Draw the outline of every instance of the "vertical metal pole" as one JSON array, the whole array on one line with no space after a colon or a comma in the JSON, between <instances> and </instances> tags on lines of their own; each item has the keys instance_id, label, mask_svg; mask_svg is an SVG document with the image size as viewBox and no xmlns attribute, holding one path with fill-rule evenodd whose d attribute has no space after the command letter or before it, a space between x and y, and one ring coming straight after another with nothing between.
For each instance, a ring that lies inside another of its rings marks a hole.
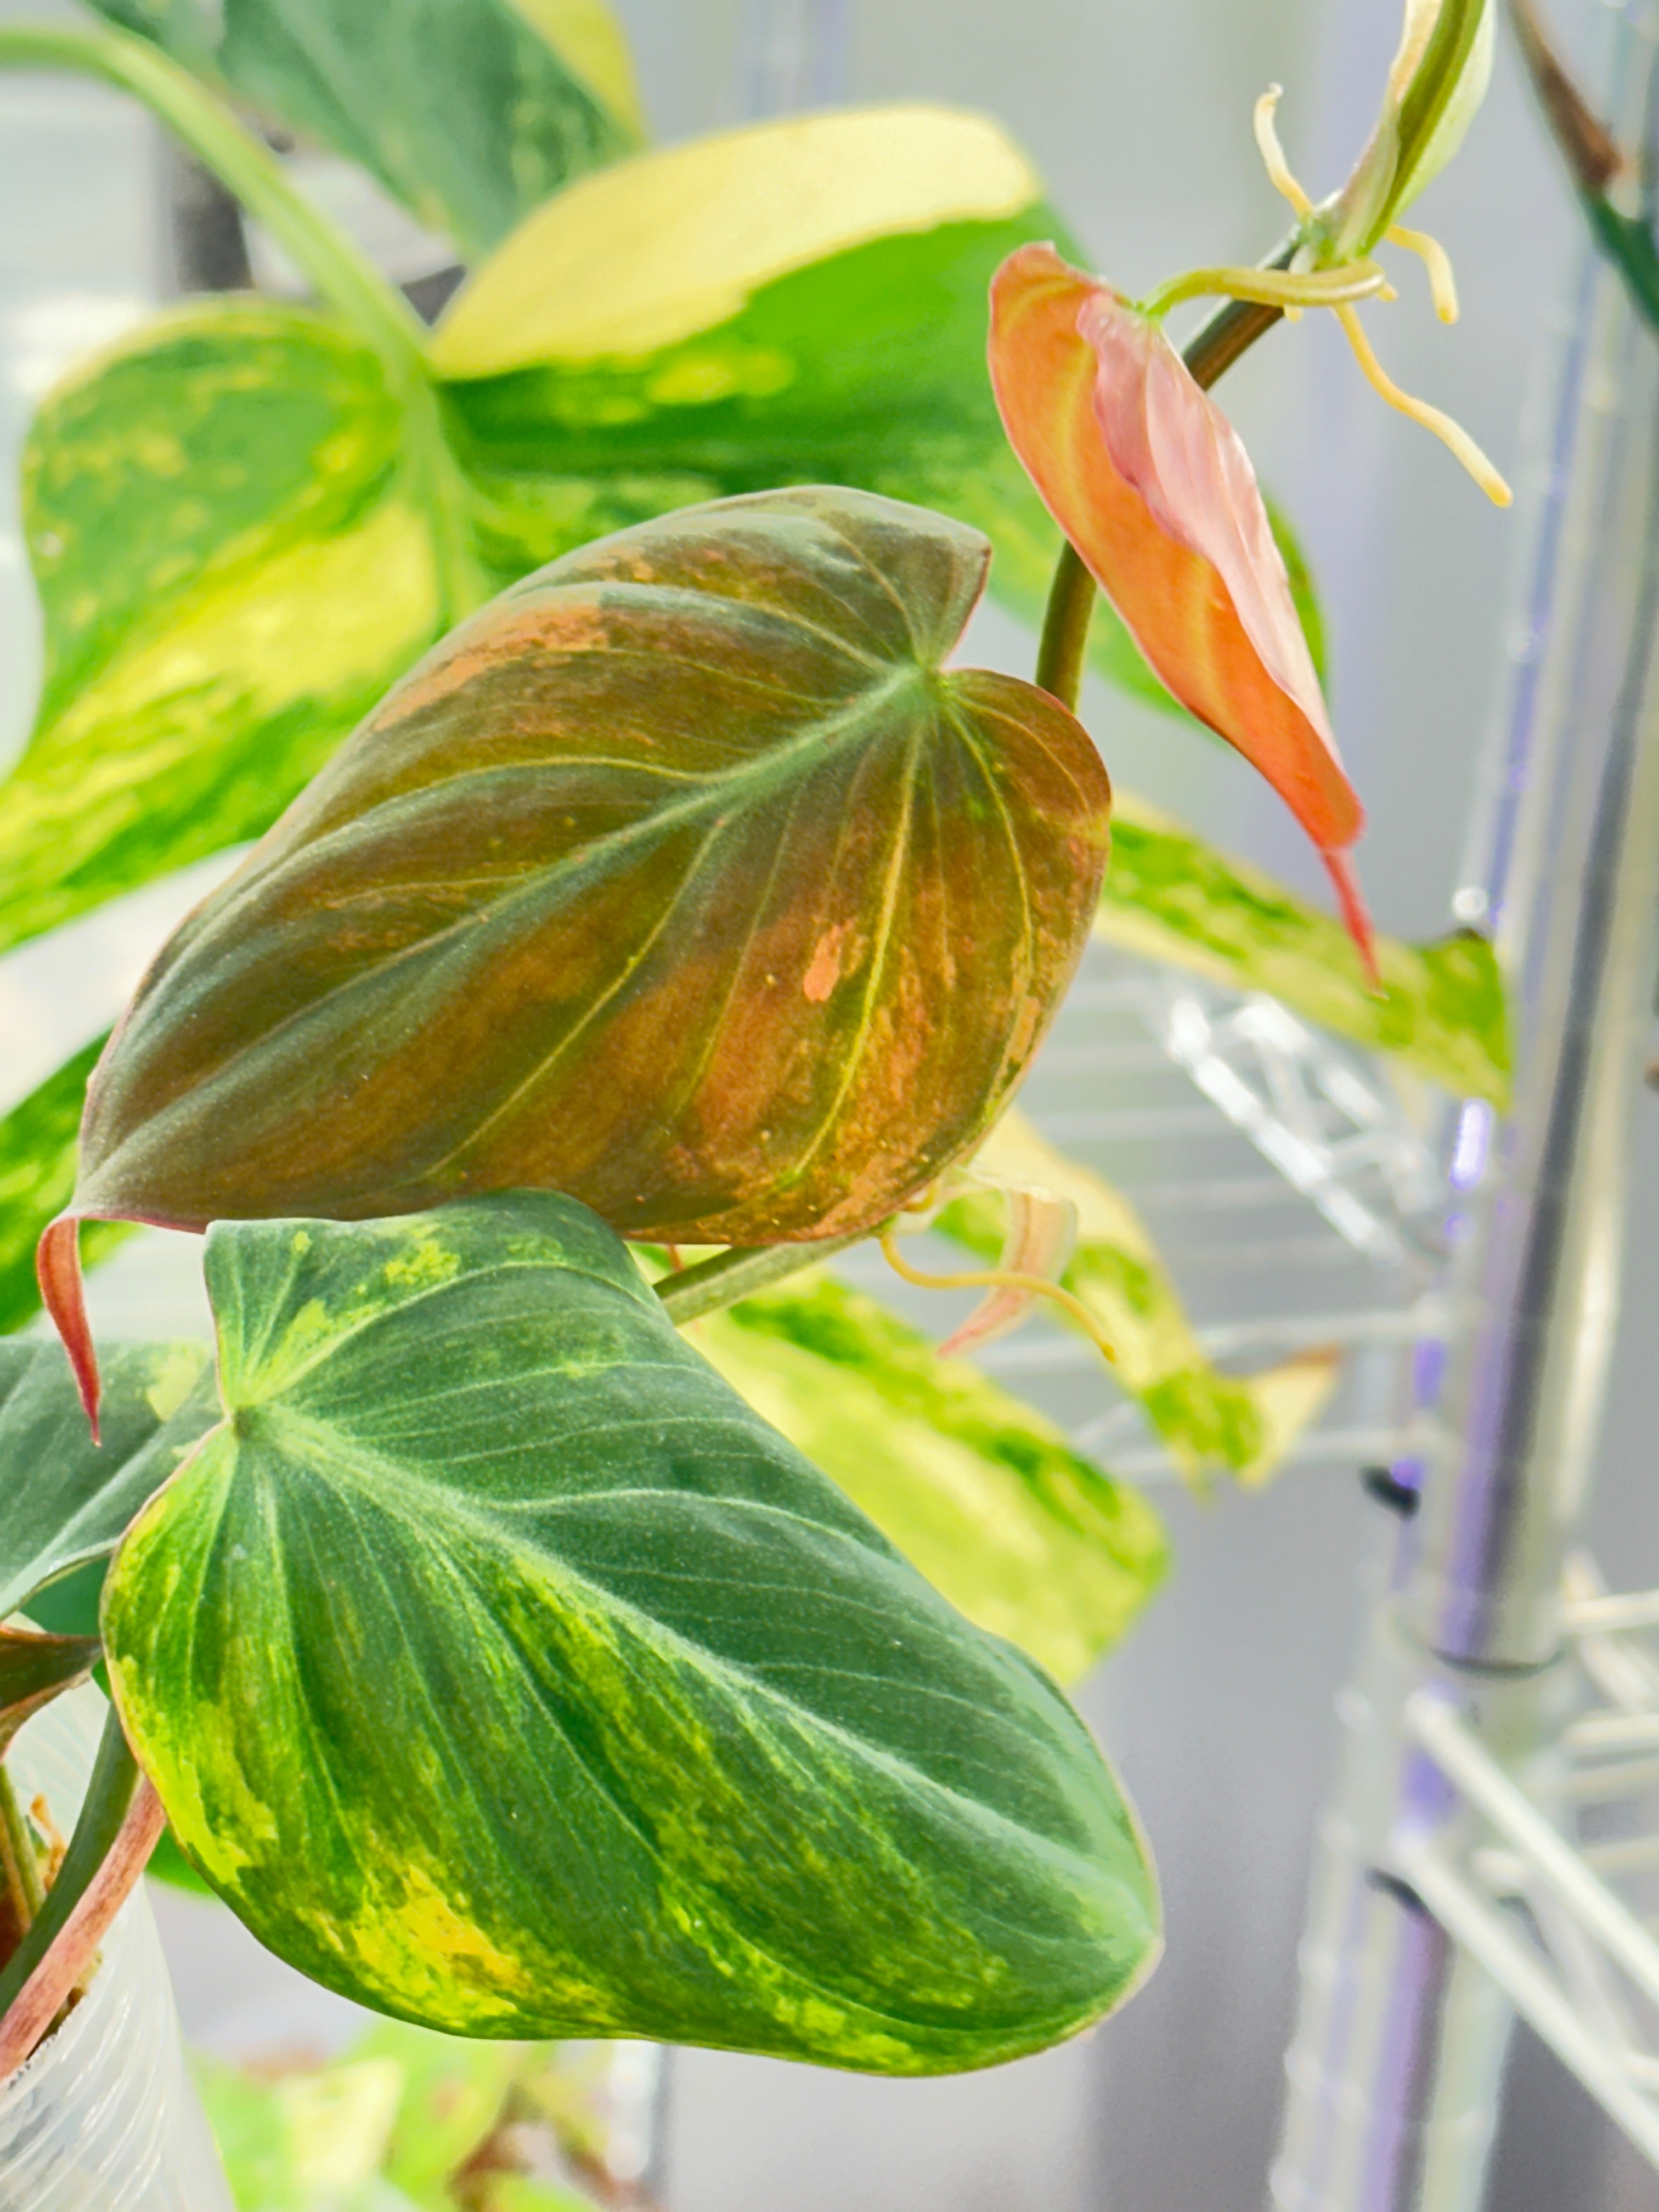
<instances>
[{"instance_id":1,"label":"vertical metal pole","mask_svg":"<svg viewBox=\"0 0 1659 2212\"><path fill-rule=\"evenodd\" d=\"M1630 1133L1654 983L1659 878L1659 377L1651 334L1632 319L1613 278L1587 261L1561 365L1507 713L1489 759L1480 863L1454 902L1460 919L1492 928L1512 993L1519 1057L1513 1110L1501 1125L1474 1103L1462 1108L1450 1142L1449 1287L1459 1319L1449 1344L1420 1351L1413 1417L1418 1449L1395 1473L1424 1498L1423 1529L1407 1525L1377 1580L1375 1614L1358 1679L1339 1704L1349 1735L1337 1797L1324 1820L1284 2134L1271 2191L1281 2212L1479 2212L1510 2025L1506 2003L1390 1869L1390 1839L1403 1830L1431 1835L1458 1817L1449 1788L1400 1732L1404 1698L1426 1686L1453 1700L1496 1754L1522 1770L1544 1739L1558 1642L1561 1563L1589 1487L1616 1311ZM1625 7L1609 75L1620 107L1640 116L1654 64L1652 37Z\"/></svg>"}]
</instances>

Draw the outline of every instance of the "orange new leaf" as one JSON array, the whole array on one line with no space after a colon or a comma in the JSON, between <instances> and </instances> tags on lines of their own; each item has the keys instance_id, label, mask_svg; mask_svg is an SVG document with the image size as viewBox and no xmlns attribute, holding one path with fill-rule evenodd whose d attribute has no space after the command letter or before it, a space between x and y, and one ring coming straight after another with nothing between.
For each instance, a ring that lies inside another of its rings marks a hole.
<instances>
[{"instance_id":1,"label":"orange new leaf","mask_svg":"<svg viewBox=\"0 0 1659 2212\"><path fill-rule=\"evenodd\" d=\"M1049 246L1027 245L1009 256L993 279L990 368L1009 441L1053 515L1162 682L1182 704L1238 750L1279 793L1321 852L1367 969L1373 970L1370 922L1346 853L1364 828L1364 811L1340 765L1322 693L1251 465L1233 427L1194 379L1159 327L1097 280L1067 265Z\"/></svg>"}]
</instances>

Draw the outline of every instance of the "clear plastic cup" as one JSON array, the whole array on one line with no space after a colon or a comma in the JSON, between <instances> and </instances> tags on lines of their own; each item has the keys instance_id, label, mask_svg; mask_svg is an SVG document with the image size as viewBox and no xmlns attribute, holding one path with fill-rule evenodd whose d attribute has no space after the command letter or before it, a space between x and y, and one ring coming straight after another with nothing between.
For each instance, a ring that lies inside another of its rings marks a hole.
<instances>
[{"instance_id":1,"label":"clear plastic cup","mask_svg":"<svg viewBox=\"0 0 1659 2212\"><path fill-rule=\"evenodd\" d=\"M0 2212L234 2212L231 2196L186 2067L170 1980L142 1883L120 1911L106 1941L88 1991L64 2023L0 2089ZM107 1708L98 1691L88 1686L53 1701L21 1735L9 1760L21 1802L43 1792L56 1822L68 1833L79 1808Z\"/></svg>"}]
</instances>

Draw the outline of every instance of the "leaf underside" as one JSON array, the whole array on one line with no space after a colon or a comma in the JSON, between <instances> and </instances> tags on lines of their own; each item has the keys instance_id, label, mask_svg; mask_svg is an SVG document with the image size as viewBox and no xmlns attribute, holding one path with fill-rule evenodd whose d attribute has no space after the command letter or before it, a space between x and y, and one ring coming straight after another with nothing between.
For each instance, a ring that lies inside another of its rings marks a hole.
<instances>
[{"instance_id":1,"label":"leaf underside","mask_svg":"<svg viewBox=\"0 0 1659 2212\"><path fill-rule=\"evenodd\" d=\"M227 1416L132 1528L112 1570L103 1617L112 1683L127 1731L194 1861L264 1943L325 1984L380 2008L453 2032L483 2035L628 2034L730 2045L870 2070L922 2073L985 2064L1057 2039L1118 2000L1151 1961L1156 1904L1133 1825L1085 1733L1044 1675L955 1614L842 1495L737 1398L676 1332L615 1237L569 1200L519 1194L374 1224L220 1224L207 1244Z\"/></svg>"}]
</instances>

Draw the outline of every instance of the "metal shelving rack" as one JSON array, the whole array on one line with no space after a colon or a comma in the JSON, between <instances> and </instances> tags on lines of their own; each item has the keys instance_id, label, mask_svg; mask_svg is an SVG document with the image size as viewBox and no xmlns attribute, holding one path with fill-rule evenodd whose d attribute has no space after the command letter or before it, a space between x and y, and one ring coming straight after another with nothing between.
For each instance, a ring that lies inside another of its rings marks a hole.
<instances>
[{"instance_id":1,"label":"metal shelving rack","mask_svg":"<svg viewBox=\"0 0 1659 2212\"><path fill-rule=\"evenodd\" d=\"M1640 1097L1659 951L1659 349L1610 273L1585 252L1562 334L1546 430L1522 488L1528 523L1522 599L1455 918L1493 934L1514 995L1519 1066L1510 1115L1466 1101L1436 1130L1380 1067L1316 1035L1269 1000L1240 999L1138 963L1097 953L1047 1054L1030 1100L1050 1136L1094 1159L1140 1204L1206 1317L1212 1352L1261 1358L1333 1335L1351 1350L1341 1395L1295 1455L1303 1464L1387 1464L1405 1514L1379 1569L1358 1671L1337 1701L1346 1741L1340 1782L1322 1820L1281 2148L1269 2187L1278 2212L1474 2212L1483 2203L1505 2055L1515 2018L1524 2019L1656 2169L1659 2161L1659 1591L1610 1594L1577 1536L1596 1466L1600 1414L1617 1320L1632 1112ZM1596 0L1606 82L1630 143L1646 128L1659 60L1650 0ZM1157 1478L1169 1466L1127 1403L1097 1412L1073 1434L1121 1474ZM1038 1334L988 1355L1012 1379L1063 1382L1079 1355ZM1318 1314L1262 1310L1267 1256L1321 1271ZM1249 1319L1227 1319L1227 1258L1252 1269Z\"/></svg>"}]
</instances>

